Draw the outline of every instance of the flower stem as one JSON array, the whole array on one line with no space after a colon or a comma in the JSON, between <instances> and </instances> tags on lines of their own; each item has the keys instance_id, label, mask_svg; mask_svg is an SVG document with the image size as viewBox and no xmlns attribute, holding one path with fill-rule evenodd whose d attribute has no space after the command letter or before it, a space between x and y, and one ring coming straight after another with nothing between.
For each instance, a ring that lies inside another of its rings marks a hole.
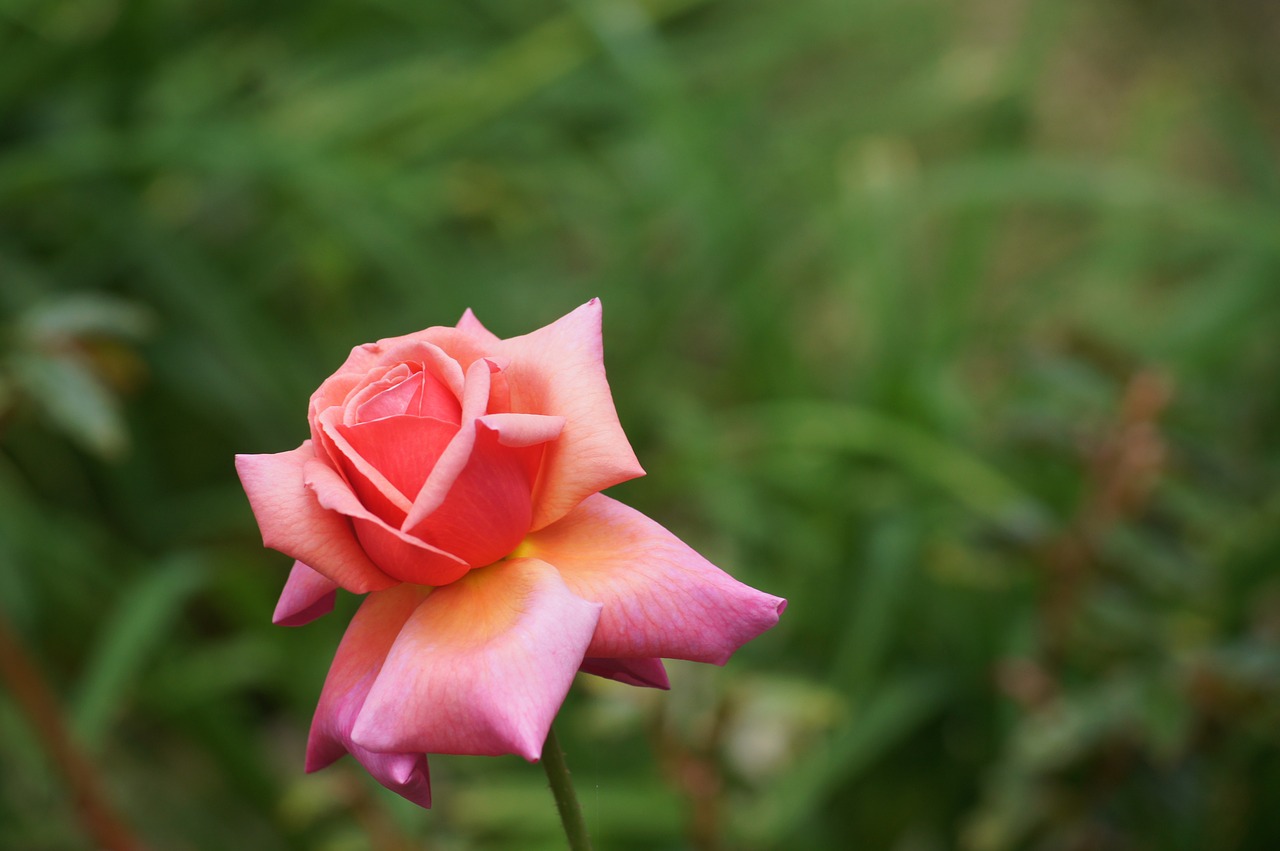
<instances>
[{"instance_id":1,"label":"flower stem","mask_svg":"<svg viewBox=\"0 0 1280 851\"><path fill-rule=\"evenodd\" d=\"M591 844L586 825L572 782L563 751L552 726L548 732L541 759L557 806L570 851L591 851Z\"/></svg>"}]
</instances>

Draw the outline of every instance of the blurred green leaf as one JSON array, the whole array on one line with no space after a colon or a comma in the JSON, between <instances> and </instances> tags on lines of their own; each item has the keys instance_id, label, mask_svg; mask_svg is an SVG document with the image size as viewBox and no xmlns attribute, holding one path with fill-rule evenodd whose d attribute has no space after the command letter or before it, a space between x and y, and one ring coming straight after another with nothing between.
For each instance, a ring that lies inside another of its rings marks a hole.
<instances>
[{"instance_id":1,"label":"blurred green leaf","mask_svg":"<svg viewBox=\"0 0 1280 851\"><path fill-rule=\"evenodd\" d=\"M1049 517L1035 499L1011 480L973 454L932 435L915 424L857 406L812 402L785 402L759 410L751 420L752 428L760 432L759 442L765 446L780 445L829 454L853 453L882 457L893 461L922 480L934 483L976 514L1023 537L1035 538L1048 528Z\"/></svg>"},{"instance_id":2,"label":"blurred green leaf","mask_svg":"<svg viewBox=\"0 0 1280 851\"><path fill-rule=\"evenodd\" d=\"M130 586L121 591L112 612L96 638L73 704L71 723L79 737L91 748L101 748L111 725L129 699L129 693L143 672L171 642L174 624L181 618L184 605L204 584L206 571L202 560L197 554L177 554L153 564Z\"/></svg>"},{"instance_id":3,"label":"blurred green leaf","mask_svg":"<svg viewBox=\"0 0 1280 851\"><path fill-rule=\"evenodd\" d=\"M118 458L128 446L128 435L118 399L88 365L75 356L19 352L10 358L7 366L24 396L31 399L50 423L89 451L106 458Z\"/></svg>"},{"instance_id":4,"label":"blurred green leaf","mask_svg":"<svg viewBox=\"0 0 1280 851\"><path fill-rule=\"evenodd\" d=\"M935 711L947 694L941 680L931 677L891 679L855 707L847 724L827 742L811 751L793 770L772 784L760 809L749 816L749 834L766 846L778 845L797 832L799 825L827 802L837 788L853 781L877 759L889 752Z\"/></svg>"}]
</instances>

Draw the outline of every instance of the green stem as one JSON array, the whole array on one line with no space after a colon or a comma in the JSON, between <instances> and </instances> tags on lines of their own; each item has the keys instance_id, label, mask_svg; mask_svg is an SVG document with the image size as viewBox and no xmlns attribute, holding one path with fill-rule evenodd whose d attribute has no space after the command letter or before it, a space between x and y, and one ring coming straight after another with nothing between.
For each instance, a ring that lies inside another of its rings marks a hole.
<instances>
[{"instance_id":1,"label":"green stem","mask_svg":"<svg viewBox=\"0 0 1280 851\"><path fill-rule=\"evenodd\" d=\"M581 809L576 796L563 751L552 726L549 730L542 754L542 761L559 813L570 851L591 851L591 843Z\"/></svg>"}]
</instances>

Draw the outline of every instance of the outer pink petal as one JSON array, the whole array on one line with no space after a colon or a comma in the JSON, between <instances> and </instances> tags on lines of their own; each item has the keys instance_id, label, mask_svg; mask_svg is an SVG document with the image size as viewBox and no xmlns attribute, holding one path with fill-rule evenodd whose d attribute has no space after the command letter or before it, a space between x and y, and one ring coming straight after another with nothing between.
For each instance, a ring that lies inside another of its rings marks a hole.
<instances>
[{"instance_id":1,"label":"outer pink petal","mask_svg":"<svg viewBox=\"0 0 1280 851\"><path fill-rule=\"evenodd\" d=\"M315 571L300 561L295 561L273 615L273 623L285 626L301 626L331 611L334 607L338 585L327 577Z\"/></svg>"},{"instance_id":2,"label":"outer pink petal","mask_svg":"<svg viewBox=\"0 0 1280 851\"><path fill-rule=\"evenodd\" d=\"M504 371L509 384L512 411L562 416L567 420L563 435L548 449L535 498L532 528L539 529L558 519L591 493L644 474L620 425L605 374L601 333L601 305L596 298L559 320L532 333L494 343L494 352L508 361Z\"/></svg>"},{"instance_id":3,"label":"outer pink petal","mask_svg":"<svg viewBox=\"0 0 1280 851\"><path fill-rule=\"evenodd\" d=\"M511 559L477 570L455 583L435 590L413 613L395 641L352 729L352 740L370 750L382 752L419 752L488 755L511 753L538 760L548 729L568 690L597 624L600 607L573 596L553 567L536 559Z\"/></svg>"},{"instance_id":4,"label":"outer pink petal","mask_svg":"<svg viewBox=\"0 0 1280 851\"><path fill-rule=\"evenodd\" d=\"M381 784L423 807L430 807L430 790L425 756L421 753L374 753L352 742L351 730L389 650L406 621L428 593L428 589L403 585L369 595L353 618L335 655L314 716L308 742L306 768L309 773L323 768L347 752L352 753Z\"/></svg>"},{"instance_id":5,"label":"outer pink petal","mask_svg":"<svg viewBox=\"0 0 1280 851\"><path fill-rule=\"evenodd\" d=\"M580 668L581 672L614 680L630 685L668 690L670 686L664 665L660 659L609 659L586 657Z\"/></svg>"},{"instance_id":6,"label":"outer pink petal","mask_svg":"<svg viewBox=\"0 0 1280 851\"><path fill-rule=\"evenodd\" d=\"M714 566L657 523L638 512L599 493L587 499L561 521L528 537L520 552L553 563L575 595L604 604L599 624L586 656L615 659L661 657L724 664L738 647L775 625L787 601L749 588Z\"/></svg>"},{"instance_id":7,"label":"outer pink petal","mask_svg":"<svg viewBox=\"0 0 1280 851\"><path fill-rule=\"evenodd\" d=\"M491 347L501 340L486 328L475 315L470 308L466 308L456 327L474 338L484 346Z\"/></svg>"},{"instance_id":8,"label":"outer pink petal","mask_svg":"<svg viewBox=\"0 0 1280 851\"><path fill-rule=\"evenodd\" d=\"M304 467L308 461L315 463L311 442L307 441L295 450L273 454L236 456L236 468L263 536L264 545L292 556L351 592L359 594L388 587L396 582L372 562L358 543L349 520L341 515L325 509L304 483Z\"/></svg>"},{"instance_id":9,"label":"outer pink petal","mask_svg":"<svg viewBox=\"0 0 1280 851\"><path fill-rule=\"evenodd\" d=\"M454 581L471 567L458 557L426 543L391 526L365 508L338 475L323 461L314 458L305 467L304 476L307 487L312 488L320 505L351 518L362 552L386 574L401 581L427 585L445 584Z\"/></svg>"}]
</instances>

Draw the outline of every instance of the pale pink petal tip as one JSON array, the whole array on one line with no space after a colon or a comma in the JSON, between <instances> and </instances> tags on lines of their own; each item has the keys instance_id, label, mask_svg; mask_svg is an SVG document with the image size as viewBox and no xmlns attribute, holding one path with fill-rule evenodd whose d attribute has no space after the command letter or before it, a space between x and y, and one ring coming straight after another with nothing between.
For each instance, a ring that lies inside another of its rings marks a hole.
<instances>
[{"instance_id":1,"label":"pale pink petal tip","mask_svg":"<svg viewBox=\"0 0 1280 851\"><path fill-rule=\"evenodd\" d=\"M475 315L471 309L467 308L457 324L458 329L489 344L495 343L500 339L486 328Z\"/></svg>"},{"instance_id":2,"label":"pale pink petal tip","mask_svg":"<svg viewBox=\"0 0 1280 851\"><path fill-rule=\"evenodd\" d=\"M300 561L296 561L280 597L272 618L274 624L285 626L302 626L333 610L336 599L337 583L318 573Z\"/></svg>"}]
</instances>

